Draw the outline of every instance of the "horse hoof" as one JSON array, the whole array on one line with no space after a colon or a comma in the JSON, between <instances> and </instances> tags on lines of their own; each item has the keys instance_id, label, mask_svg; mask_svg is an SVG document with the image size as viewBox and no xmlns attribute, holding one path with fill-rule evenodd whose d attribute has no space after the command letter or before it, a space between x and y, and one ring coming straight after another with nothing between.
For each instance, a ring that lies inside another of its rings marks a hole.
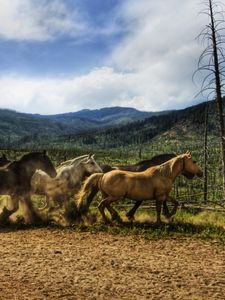
<instances>
[{"instance_id":1,"label":"horse hoof","mask_svg":"<svg viewBox=\"0 0 225 300\"><path fill-rule=\"evenodd\" d=\"M171 214L166 214L164 215L166 219L170 219L171 218Z\"/></svg>"},{"instance_id":2,"label":"horse hoof","mask_svg":"<svg viewBox=\"0 0 225 300\"><path fill-rule=\"evenodd\" d=\"M135 218L132 216L127 216L128 221L133 222L135 221Z\"/></svg>"},{"instance_id":3,"label":"horse hoof","mask_svg":"<svg viewBox=\"0 0 225 300\"><path fill-rule=\"evenodd\" d=\"M104 219L103 221L102 219L102 223L105 225L112 225L112 222L108 219Z\"/></svg>"},{"instance_id":4,"label":"horse hoof","mask_svg":"<svg viewBox=\"0 0 225 300\"><path fill-rule=\"evenodd\" d=\"M121 224L122 222L123 224L123 221L119 215L115 215L112 217L112 221L115 221Z\"/></svg>"}]
</instances>

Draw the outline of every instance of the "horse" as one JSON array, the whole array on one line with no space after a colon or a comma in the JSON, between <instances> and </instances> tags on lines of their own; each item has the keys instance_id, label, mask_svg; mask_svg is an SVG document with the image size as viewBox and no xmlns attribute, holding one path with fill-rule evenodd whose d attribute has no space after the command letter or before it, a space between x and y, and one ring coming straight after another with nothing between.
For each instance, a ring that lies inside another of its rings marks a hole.
<instances>
[{"instance_id":1,"label":"horse","mask_svg":"<svg viewBox=\"0 0 225 300\"><path fill-rule=\"evenodd\" d=\"M147 170L140 172L134 172L118 170L114 170L108 173L102 174L92 174L85 182L77 197L77 206L82 215L82 210L85 206L85 200L88 194L94 187L101 191L103 199L100 203L98 207L104 222L107 223L109 222L105 214L105 208L107 208L110 213L113 221L114 220L122 221L121 220L116 210L111 207L110 204L120 199L127 198L137 201L150 200L156 200L157 223L161 224L161 207L163 202L167 201L172 202L174 206L168 218L169 218L175 214L178 206L178 201L173 198L169 195L172 189L172 186L175 179L182 171L187 171L192 174L201 177L203 176L203 172L192 159L191 152L186 152L185 154L181 154L158 166L148 168Z\"/></svg>"},{"instance_id":2,"label":"horse","mask_svg":"<svg viewBox=\"0 0 225 300\"><path fill-rule=\"evenodd\" d=\"M159 165L177 156L176 154L172 153L163 153L165 154L160 154L155 156L150 159L140 161L134 164L128 165L121 165L111 166L107 164L101 165L101 167L104 173L114 170L121 170L134 172L138 172L145 171L148 167ZM183 173L188 179L192 179L194 175L184 171Z\"/></svg>"},{"instance_id":3,"label":"horse","mask_svg":"<svg viewBox=\"0 0 225 300\"><path fill-rule=\"evenodd\" d=\"M10 163L11 161L7 159L6 155L4 153L1 158L0 156L0 167L2 167Z\"/></svg>"},{"instance_id":4,"label":"horse","mask_svg":"<svg viewBox=\"0 0 225 300\"><path fill-rule=\"evenodd\" d=\"M154 166L159 165L177 156L173 153L164 153L166 154L162 154L152 157L151 159L145 160L140 161L135 164L127 165L121 165L111 166L107 164L101 165L101 167L103 171L104 174L113 170L121 170L135 172L140 172L144 171L148 168ZM136 211L140 206L142 203L142 201L136 201L134 205L126 214L128 220L134 220L134 216ZM163 214L166 216L170 215L169 214L169 210L166 202L163 202ZM182 171L182 175L188 179L193 179L194 175L186 171ZM97 194L98 190L94 191L94 189L89 196L87 200L87 201L91 202L93 197Z\"/></svg>"},{"instance_id":5,"label":"horse","mask_svg":"<svg viewBox=\"0 0 225 300\"><path fill-rule=\"evenodd\" d=\"M39 219L34 210L33 205L30 199L31 186L30 181L36 170L40 169L44 171L52 177L56 177L56 171L51 161L44 150L43 154L42 152L37 152L30 153L23 155L21 159L17 161L14 161L5 166L0 168L0 195L9 195L11 198L11 205L10 209L5 207L0 214L0 222L4 223L8 221L11 214L17 211L19 207L19 201L22 200L27 208L26 215L25 217L31 221L35 218Z\"/></svg>"},{"instance_id":6,"label":"horse","mask_svg":"<svg viewBox=\"0 0 225 300\"><path fill-rule=\"evenodd\" d=\"M80 189L82 181L88 176L94 173L98 173L102 171L100 167L96 162L93 155L85 155L74 158L74 159L63 162L56 168L57 176L54 178L50 178L50 176L44 172L40 170L36 171L31 180L32 194L46 195L46 205L40 209L42 210L47 208L51 209L61 205L65 203L67 199L74 195L74 193Z\"/></svg>"}]
</instances>

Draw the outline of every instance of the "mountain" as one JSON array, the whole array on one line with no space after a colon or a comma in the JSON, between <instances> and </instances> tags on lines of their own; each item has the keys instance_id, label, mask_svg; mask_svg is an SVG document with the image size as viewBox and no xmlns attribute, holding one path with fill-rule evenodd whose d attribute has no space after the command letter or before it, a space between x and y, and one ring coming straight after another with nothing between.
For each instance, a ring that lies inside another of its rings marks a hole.
<instances>
[{"instance_id":1,"label":"mountain","mask_svg":"<svg viewBox=\"0 0 225 300\"><path fill-rule=\"evenodd\" d=\"M77 118L90 121L95 122L101 127L105 127L124 124L135 121L144 119L151 116L165 114L169 113L169 111L155 112L150 112L140 111L136 109L128 107L121 107L115 106L117 107L111 107L92 110L88 109L81 110L81 111L62 114L46 116L50 119L61 122L69 122Z\"/></svg>"},{"instance_id":2,"label":"mountain","mask_svg":"<svg viewBox=\"0 0 225 300\"><path fill-rule=\"evenodd\" d=\"M85 120L74 117L72 127L70 122L60 122L46 116L35 115L15 112L10 110L2 109L0 111L0 145L19 143L27 142L34 139L38 140L45 136L51 137L60 135L65 134L74 134L92 128L98 127L94 121Z\"/></svg>"},{"instance_id":3,"label":"mountain","mask_svg":"<svg viewBox=\"0 0 225 300\"><path fill-rule=\"evenodd\" d=\"M169 139L176 141L176 138L180 138L184 140L187 138L191 138L195 139L195 142L202 139L204 135L204 127L206 102L185 109L168 112L167 114L157 115L153 115L143 120L136 121L128 124L116 126L110 128L106 128L96 131L86 132L85 134L62 136L55 140L55 145L59 145L62 143L65 145L74 145L91 148L92 147L102 149L108 149L148 143L158 136L164 136L164 140ZM212 137L218 135L216 106L215 101L207 102L209 109L209 121L208 125L209 133Z\"/></svg>"},{"instance_id":4,"label":"mountain","mask_svg":"<svg viewBox=\"0 0 225 300\"><path fill-rule=\"evenodd\" d=\"M48 139L63 135L73 135L90 130L104 128L108 128L120 124L124 124L138 120L142 120L147 117L159 113L146 112L142 112L132 108L114 107L110 108L105 108L97 110L85 110L63 114L51 115L27 114L5 109L0 109L0 145L3 147L7 147L11 145L18 145L30 143L41 143L44 137ZM164 114L168 112L160 112Z\"/></svg>"},{"instance_id":5,"label":"mountain","mask_svg":"<svg viewBox=\"0 0 225 300\"><path fill-rule=\"evenodd\" d=\"M33 147L40 146L47 148L50 146L67 148L74 147L93 147L101 149L107 149L147 143L157 136L176 136L180 136L185 138L185 133L198 139L202 139L204 132L204 124L206 103L203 103L181 110L156 113L146 112L142 112L132 108L115 107L96 110L83 110L78 112L46 116L19 113L7 110L0 110L0 142L1 148L14 147L24 147L29 146ZM218 130L217 128L216 109L215 101L208 102L209 108L209 133L217 136Z\"/></svg>"}]
</instances>

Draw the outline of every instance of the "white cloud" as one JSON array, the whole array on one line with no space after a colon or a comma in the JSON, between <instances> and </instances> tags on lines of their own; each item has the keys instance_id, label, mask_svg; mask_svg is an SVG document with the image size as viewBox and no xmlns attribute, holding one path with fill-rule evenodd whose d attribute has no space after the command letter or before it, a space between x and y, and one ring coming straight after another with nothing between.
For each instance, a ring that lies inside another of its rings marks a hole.
<instances>
[{"instance_id":1,"label":"white cloud","mask_svg":"<svg viewBox=\"0 0 225 300\"><path fill-rule=\"evenodd\" d=\"M193 0L186 1L174 0L170 0L169 5L166 5L164 0L153 1L143 0L138 1L134 0L125 1L121 15L127 28L129 33L119 46L115 48L111 58L111 64L121 70L127 70L135 74L139 93L143 100L143 107L150 109L164 109L187 106L192 102L194 97L198 90L192 82L192 75L197 67L197 62L202 49L195 38L200 32L207 20L197 15L201 7Z\"/></svg>"},{"instance_id":2,"label":"white cloud","mask_svg":"<svg viewBox=\"0 0 225 300\"><path fill-rule=\"evenodd\" d=\"M194 96L198 90L192 82L192 75L197 66L197 62L201 49L195 38L202 28L204 21L198 15L199 7L194 0L185 1L171 0L168 6L164 0L153 1L147 0L125 0L123 4L119 18L122 22L124 30L128 32L127 36L114 48L112 53L106 62L107 67L92 70L87 74L79 77L59 79L29 79L18 77L0 77L0 107L9 107L19 111L36 112L46 114L73 111L85 108L97 108L107 106L132 106L142 110L161 110L185 107L192 104ZM56 18L57 14L53 13L53 26L45 22L39 33L40 38L52 36L61 28L60 20ZM60 2L53 0L56 6L47 10L64 11L64 5L59 9ZM32 1L23 0L24 4ZM15 0L14 4L23 1ZM53 28L50 32L47 28ZM67 20L65 16L65 25ZM38 20L37 16L34 20Z\"/></svg>"},{"instance_id":3,"label":"white cloud","mask_svg":"<svg viewBox=\"0 0 225 300\"><path fill-rule=\"evenodd\" d=\"M133 89L135 77L131 74L115 73L111 68L103 68L99 69L95 69L88 74L80 77L76 77L69 79L22 79L18 77L4 77L0 78L0 107L3 108L10 108L9 107L18 111L47 114L60 113L79 110L85 107L92 108L116 105L130 105L135 106L136 100L136 88Z\"/></svg>"},{"instance_id":4,"label":"white cloud","mask_svg":"<svg viewBox=\"0 0 225 300\"><path fill-rule=\"evenodd\" d=\"M20 40L25 40L44 41L53 39L57 36L64 34L78 35L82 33L85 28L85 24L80 18L79 13L74 10L72 14L61 0L53 0L49 1L45 0L11 0L13 1L5 0L0 0L0 37L7 39Z\"/></svg>"}]
</instances>

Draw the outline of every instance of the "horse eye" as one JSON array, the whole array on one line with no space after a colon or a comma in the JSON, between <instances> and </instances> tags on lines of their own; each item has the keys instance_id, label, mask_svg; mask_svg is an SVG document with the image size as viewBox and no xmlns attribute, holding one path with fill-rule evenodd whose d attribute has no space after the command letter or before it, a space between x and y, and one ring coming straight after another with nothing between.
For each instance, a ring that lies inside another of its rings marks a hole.
<instances>
[{"instance_id":1,"label":"horse eye","mask_svg":"<svg viewBox=\"0 0 225 300\"><path fill-rule=\"evenodd\" d=\"M194 164L196 164L196 161L193 161Z\"/></svg>"}]
</instances>

